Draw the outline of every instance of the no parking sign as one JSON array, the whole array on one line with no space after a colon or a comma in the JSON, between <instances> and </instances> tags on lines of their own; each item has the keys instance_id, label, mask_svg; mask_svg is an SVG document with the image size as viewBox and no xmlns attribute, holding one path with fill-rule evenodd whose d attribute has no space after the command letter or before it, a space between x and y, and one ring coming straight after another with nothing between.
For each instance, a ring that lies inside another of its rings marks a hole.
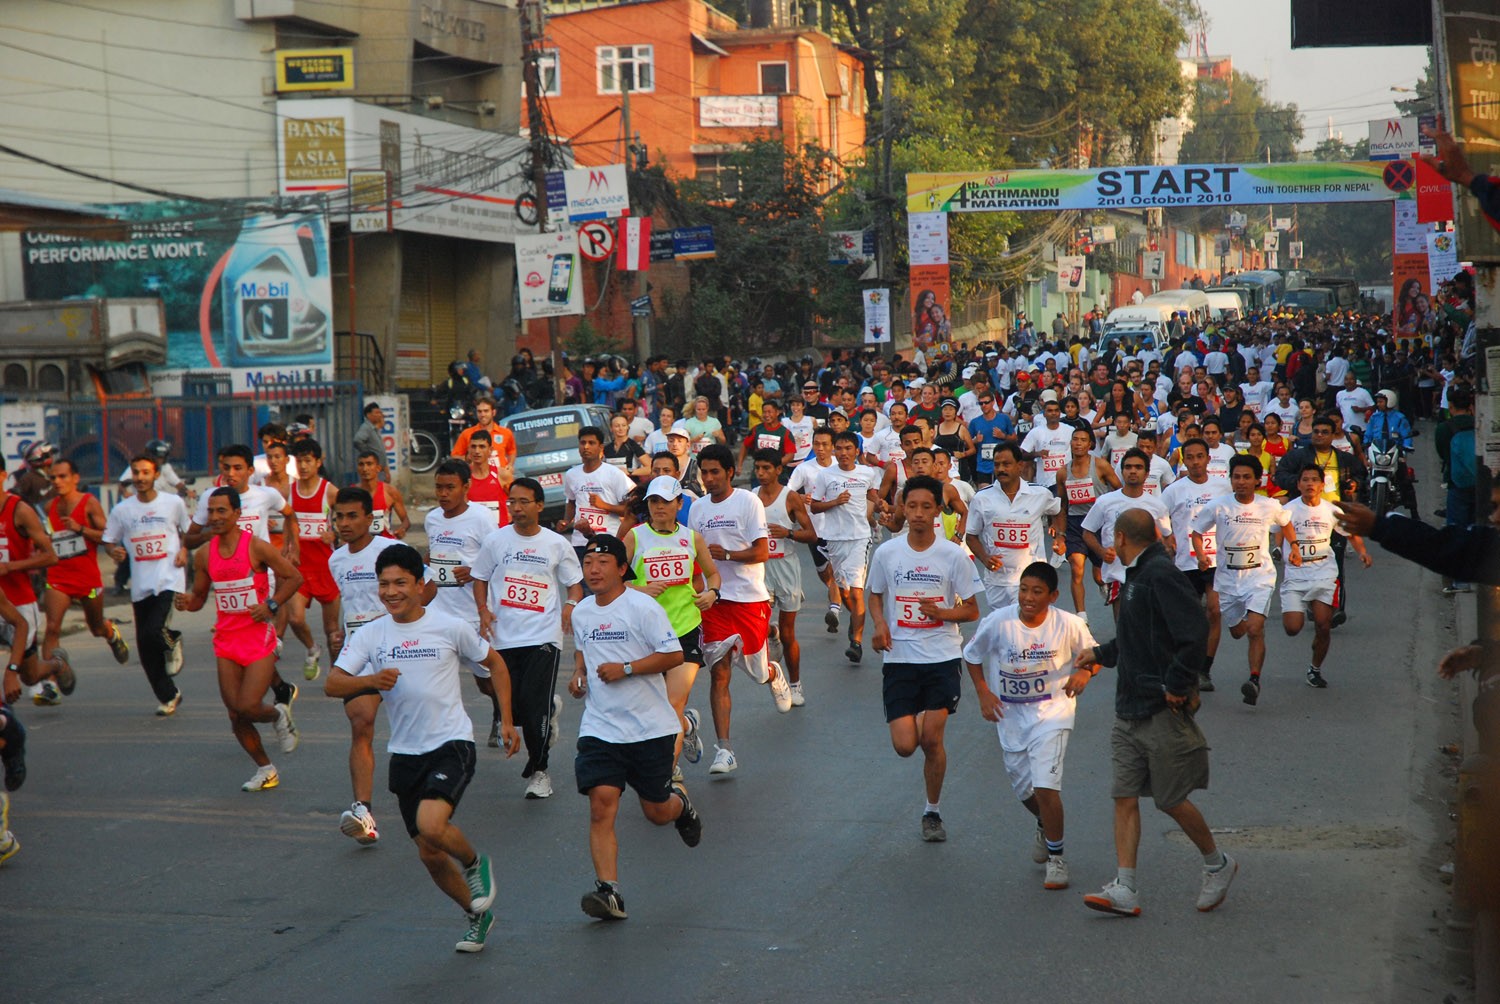
<instances>
[{"instance_id":1,"label":"no parking sign","mask_svg":"<svg viewBox=\"0 0 1500 1004\"><path fill-rule=\"evenodd\" d=\"M579 251L586 260L597 262L606 260L614 253L615 237L613 229L605 221L589 221L579 227L578 235Z\"/></svg>"}]
</instances>

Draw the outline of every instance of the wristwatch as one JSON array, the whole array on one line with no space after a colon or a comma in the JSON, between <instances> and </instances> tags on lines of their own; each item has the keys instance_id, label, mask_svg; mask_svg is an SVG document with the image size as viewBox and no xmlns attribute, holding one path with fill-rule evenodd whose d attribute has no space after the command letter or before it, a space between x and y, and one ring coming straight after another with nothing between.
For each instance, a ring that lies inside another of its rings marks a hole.
<instances>
[{"instance_id":1,"label":"wristwatch","mask_svg":"<svg viewBox=\"0 0 1500 1004\"><path fill-rule=\"evenodd\" d=\"M6 668L6 672L19 673L19 665L15 663L9 663Z\"/></svg>"},{"instance_id":2,"label":"wristwatch","mask_svg":"<svg viewBox=\"0 0 1500 1004\"><path fill-rule=\"evenodd\" d=\"M272 598L266 601L267 608L273 615L279 610L279 604Z\"/></svg>"},{"instance_id":3,"label":"wristwatch","mask_svg":"<svg viewBox=\"0 0 1500 1004\"><path fill-rule=\"evenodd\" d=\"M564 606L574 606L578 605L579 601L571 598L569 598L564 601Z\"/></svg>"},{"instance_id":4,"label":"wristwatch","mask_svg":"<svg viewBox=\"0 0 1500 1004\"><path fill-rule=\"evenodd\" d=\"M715 594L716 600L722 599L722 594L720 589L716 587L710 587L711 591Z\"/></svg>"},{"instance_id":5,"label":"wristwatch","mask_svg":"<svg viewBox=\"0 0 1500 1004\"><path fill-rule=\"evenodd\" d=\"M633 676L634 671L632 662L626 662L623 667L625 676Z\"/></svg>"}]
</instances>

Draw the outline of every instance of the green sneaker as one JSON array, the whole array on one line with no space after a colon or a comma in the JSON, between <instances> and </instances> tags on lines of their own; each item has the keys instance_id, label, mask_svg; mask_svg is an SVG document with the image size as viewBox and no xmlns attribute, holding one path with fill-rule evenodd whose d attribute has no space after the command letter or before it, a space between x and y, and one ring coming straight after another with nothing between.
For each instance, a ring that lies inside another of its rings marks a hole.
<instances>
[{"instance_id":1,"label":"green sneaker","mask_svg":"<svg viewBox=\"0 0 1500 1004\"><path fill-rule=\"evenodd\" d=\"M480 855L473 865L463 870L463 876L473 897L471 902L470 913L476 915L482 914L490 909L496 897L491 868L490 860L487 855Z\"/></svg>"},{"instance_id":2,"label":"green sneaker","mask_svg":"<svg viewBox=\"0 0 1500 1004\"><path fill-rule=\"evenodd\" d=\"M484 949L487 936L494 923L492 912L486 911L469 915L469 926L463 937L455 945L455 951L466 953L477 953Z\"/></svg>"}]
</instances>

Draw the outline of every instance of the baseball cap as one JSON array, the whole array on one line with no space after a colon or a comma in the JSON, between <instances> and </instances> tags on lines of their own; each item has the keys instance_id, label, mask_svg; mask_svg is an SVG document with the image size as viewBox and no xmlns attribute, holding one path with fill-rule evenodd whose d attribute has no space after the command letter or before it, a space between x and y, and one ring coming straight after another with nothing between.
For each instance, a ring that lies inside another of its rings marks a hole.
<instances>
[{"instance_id":1,"label":"baseball cap","mask_svg":"<svg viewBox=\"0 0 1500 1004\"><path fill-rule=\"evenodd\" d=\"M691 435L687 430L684 422L680 421L674 424L666 433L667 436L682 436L680 437L691 439Z\"/></svg>"},{"instance_id":2,"label":"baseball cap","mask_svg":"<svg viewBox=\"0 0 1500 1004\"><path fill-rule=\"evenodd\" d=\"M922 377L916 377L907 382L907 387L919 389L926 385L926 380Z\"/></svg>"},{"instance_id":3,"label":"baseball cap","mask_svg":"<svg viewBox=\"0 0 1500 1004\"><path fill-rule=\"evenodd\" d=\"M967 380L973 377L979 369L975 364L968 364L962 371L962 378Z\"/></svg>"},{"instance_id":4,"label":"baseball cap","mask_svg":"<svg viewBox=\"0 0 1500 1004\"><path fill-rule=\"evenodd\" d=\"M1041 392L1039 400L1044 403L1058 401L1058 395L1056 391L1050 388Z\"/></svg>"},{"instance_id":5,"label":"baseball cap","mask_svg":"<svg viewBox=\"0 0 1500 1004\"><path fill-rule=\"evenodd\" d=\"M682 490L680 483L675 477L668 475L662 475L654 478L649 484L645 494L646 498L657 498L667 501L675 500L681 496Z\"/></svg>"},{"instance_id":6,"label":"baseball cap","mask_svg":"<svg viewBox=\"0 0 1500 1004\"><path fill-rule=\"evenodd\" d=\"M1029 371L1022 370L1017 372L1014 377L1019 381L1028 381L1031 379L1031 375Z\"/></svg>"},{"instance_id":7,"label":"baseball cap","mask_svg":"<svg viewBox=\"0 0 1500 1004\"><path fill-rule=\"evenodd\" d=\"M615 558L624 571L624 579L629 580L634 579L634 573L628 564L625 545L619 538L608 534L597 534L584 546L583 555L594 553L601 554L607 554Z\"/></svg>"}]
</instances>

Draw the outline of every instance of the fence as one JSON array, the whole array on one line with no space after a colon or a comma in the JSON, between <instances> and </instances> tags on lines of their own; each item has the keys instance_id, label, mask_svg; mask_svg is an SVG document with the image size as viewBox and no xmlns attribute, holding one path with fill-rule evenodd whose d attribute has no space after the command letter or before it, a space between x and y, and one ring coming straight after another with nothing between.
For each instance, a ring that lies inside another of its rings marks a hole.
<instances>
[{"instance_id":1,"label":"fence","mask_svg":"<svg viewBox=\"0 0 1500 1004\"><path fill-rule=\"evenodd\" d=\"M351 482L356 469L352 437L363 420L364 386L360 381L327 381L321 382L267 384L257 388L253 396L254 405L265 410L268 419L290 424L303 415L311 416L315 438L323 449L327 476L338 485Z\"/></svg>"}]
</instances>

